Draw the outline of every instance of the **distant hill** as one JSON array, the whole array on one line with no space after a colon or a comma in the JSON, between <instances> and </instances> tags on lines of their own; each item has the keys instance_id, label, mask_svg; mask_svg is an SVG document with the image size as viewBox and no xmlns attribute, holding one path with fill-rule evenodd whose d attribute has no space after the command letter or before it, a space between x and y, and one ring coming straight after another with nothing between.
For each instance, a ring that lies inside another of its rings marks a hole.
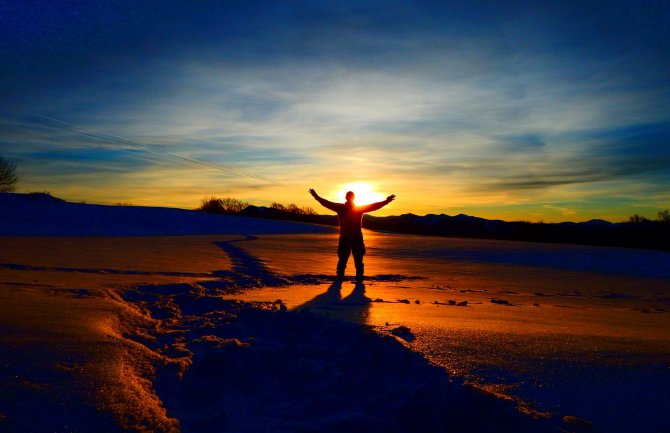
<instances>
[{"instance_id":1,"label":"distant hill","mask_svg":"<svg viewBox=\"0 0 670 433\"><path fill-rule=\"evenodd\" d=\"M288 221L272 221L267 219L245 218L238 216L208 214L200 211L171 208L132 206L110 206L67 202L43 193L20 194L16 193L0 193L0 235L39 236L111 236L168 235L241 234L310 233L334 233L332 228L316 225L311 225Z\"/></svg>"}]
</instances>

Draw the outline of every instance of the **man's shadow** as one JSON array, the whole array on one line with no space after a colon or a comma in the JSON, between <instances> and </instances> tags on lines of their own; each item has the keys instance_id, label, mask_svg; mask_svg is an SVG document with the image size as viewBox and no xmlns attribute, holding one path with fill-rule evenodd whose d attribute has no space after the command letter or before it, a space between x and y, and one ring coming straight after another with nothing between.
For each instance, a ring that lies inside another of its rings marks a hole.
<instances>
[{"instance_id":1,"label":"man's shadow","mask_svg":"<svg viewBox=\"0 0 670 433\"><path fill-rule=\"evenodd\" d=\"M344 298L342 296L342 289L343 281L339 280L332 283L325 292L298 306L295 310L307 310L326 315L335 319L357 323L367 323L372 300L365 295L366 289L363 282L357 281L352 292Z\"/></svg>"}]
</instances>

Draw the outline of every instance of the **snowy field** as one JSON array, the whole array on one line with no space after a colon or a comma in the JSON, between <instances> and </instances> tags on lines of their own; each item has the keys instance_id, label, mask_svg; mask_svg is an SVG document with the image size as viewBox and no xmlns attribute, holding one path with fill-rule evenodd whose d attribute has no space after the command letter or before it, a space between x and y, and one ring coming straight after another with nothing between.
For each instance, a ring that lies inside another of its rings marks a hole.
<instances>
[{"instance_id":1,"label":"snowy field","mask_svg":"<svg viewBox=\"0 0 670 433\"><path fill-rule=\"evenodd\" d=\"M362 284L333 281L337 236L331 228L275 221L215 216L175 209L93 206L60 202L47 198L0 194L0 364L0 431L15 432L224 432L356 432L525 431L662 432L670 423L666 408L670 400L670 253L651 251L411 236L367 232L366 281Z\"/></svg>"}]
</instances>

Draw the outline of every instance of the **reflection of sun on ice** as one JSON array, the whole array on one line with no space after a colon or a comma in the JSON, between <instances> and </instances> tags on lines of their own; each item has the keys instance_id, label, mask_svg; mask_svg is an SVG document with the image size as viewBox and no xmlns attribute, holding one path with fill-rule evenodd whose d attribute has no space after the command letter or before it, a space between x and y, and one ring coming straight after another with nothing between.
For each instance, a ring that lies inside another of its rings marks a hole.
<instances>
[{"instance_id":1,"label":"reflection of sun on ice","mask_svg":"<svg viewBox=\"0 0 670 433\"><path fill-rule=\"evenodd\" d=\"M333 194L335 201L340 202L345 200L346 191L353 191L355 194L355 203L358 205L364 205L384 200L386 197L382 194L374 191L374 185L366 182L353 182L355 183L340 184Z\"/></svg>"}]
</instances>

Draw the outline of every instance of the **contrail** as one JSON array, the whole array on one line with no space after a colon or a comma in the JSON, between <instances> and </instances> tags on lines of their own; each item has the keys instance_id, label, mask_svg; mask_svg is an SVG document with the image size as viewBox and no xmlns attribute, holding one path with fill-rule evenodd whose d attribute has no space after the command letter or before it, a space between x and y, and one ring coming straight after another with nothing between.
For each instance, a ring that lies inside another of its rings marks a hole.
<instances>
[{"instance_id":1,"label":"contrail","mask_svg":"<svg viewBox=\"0 0 670 433\"><path fill-rule=\"evenodd\" d=\"M120 150L141 150L159 156L164 159L176 160L228 173L251 178L275 185L280 185L279 183L269 179L218 164L200 160L195 158L180 155L170 152L162 152L154 150L151 145L136 142L120 136L103 131L89 128L59 119L34 112L10 110L0 107L0 110L11 113L28 115L38 119L42 120L42 124L49 126L67 130L76 134L101 141L124 145Z\"/></svg>"}]
</instances>

